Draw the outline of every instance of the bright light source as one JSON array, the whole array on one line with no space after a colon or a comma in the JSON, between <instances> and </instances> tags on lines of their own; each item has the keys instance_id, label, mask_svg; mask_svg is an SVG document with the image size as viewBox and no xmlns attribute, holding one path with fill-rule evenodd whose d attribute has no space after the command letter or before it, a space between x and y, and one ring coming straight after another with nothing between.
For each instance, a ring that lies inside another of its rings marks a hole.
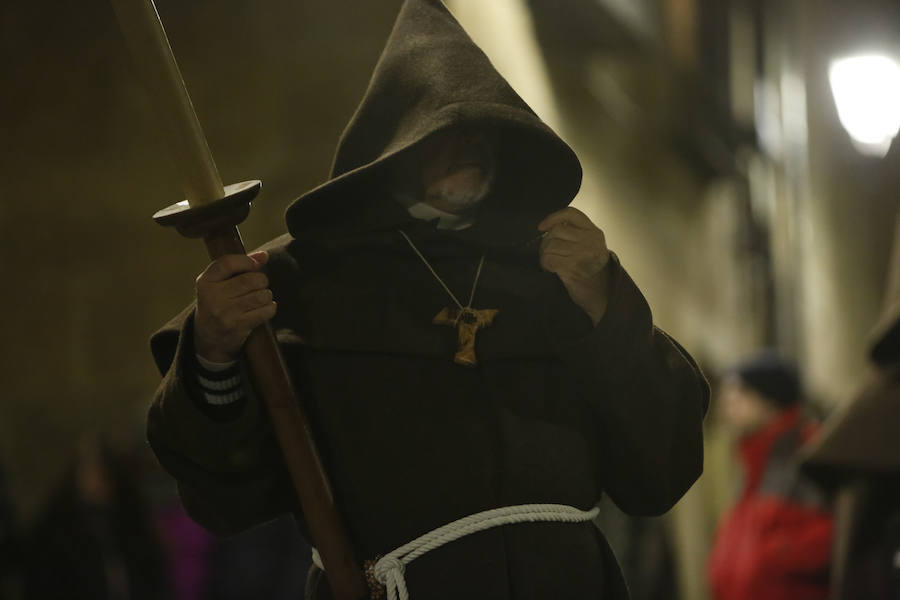
<instances>
[{"instance_id":1,"label":"bright light source","mask_svg":"<svg viewBox=\"0 0 900 600\"><path fill-rule=\"evenodd\" d=\"M884 156L890 147L892 140L900 130L900 66L888 57L879 55L866 55L845 58L833 61L829 70L829 78L840 121L860 151L871 155Z\"/></svg>"}]
</instances>

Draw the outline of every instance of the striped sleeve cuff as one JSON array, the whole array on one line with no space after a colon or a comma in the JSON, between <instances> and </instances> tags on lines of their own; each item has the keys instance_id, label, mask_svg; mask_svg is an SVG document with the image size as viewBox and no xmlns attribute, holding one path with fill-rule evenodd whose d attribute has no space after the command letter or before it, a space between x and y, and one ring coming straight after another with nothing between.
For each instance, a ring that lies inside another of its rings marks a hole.
<instances>
[{"instance_id":1,"label":"striped sleeve cuff","mask_svg":"<svg viewBox=\"0 0 900 600\"><path fill-rule=\"evenodd\" d=\"M206 403L216 406L230 405L242 399L245 395L243 381L237 362L225 363L217 363L209 361L196 354L195 372L196 380L199 385Z\"/></svg>"}]
</instances>

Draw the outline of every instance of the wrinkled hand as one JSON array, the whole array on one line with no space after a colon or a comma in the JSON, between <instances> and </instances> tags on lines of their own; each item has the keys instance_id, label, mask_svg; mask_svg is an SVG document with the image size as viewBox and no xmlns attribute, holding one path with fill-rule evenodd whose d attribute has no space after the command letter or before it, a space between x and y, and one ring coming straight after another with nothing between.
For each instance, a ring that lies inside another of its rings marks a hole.
<instances>
[{"instance_id":1,"label":"wrinkled hand","mask_svg":"<svg viewBox=\"0 0 900 600\"><path fill-rule=\"evenodd\" d=\"M610 256L603 231L594 225L586 215L575 208L569 207L546 216L537 227L545 233L540 248L540 265L544 270L554 273L560 278L573 302L585 311L596 326L605 314L608 301L608 264Z\"/></svg>"},{"instance_id":2,"label":"wrinkled hand","mask_svg":"<svg viewBox=\"0 0 900 600\"><path fill-rule=\"evenodd\" d=\"M252 330L274 316L277 308L272 293L268 288L268 278L261 270L268 260L267 252L256 252L249 255L234 254L222 256L211 263L196 279L196 292L197 306L195 314L194 336L195 352L206 359L215 362L228 362L236 360L244 343Z\"/></svg>"}]
</instances>

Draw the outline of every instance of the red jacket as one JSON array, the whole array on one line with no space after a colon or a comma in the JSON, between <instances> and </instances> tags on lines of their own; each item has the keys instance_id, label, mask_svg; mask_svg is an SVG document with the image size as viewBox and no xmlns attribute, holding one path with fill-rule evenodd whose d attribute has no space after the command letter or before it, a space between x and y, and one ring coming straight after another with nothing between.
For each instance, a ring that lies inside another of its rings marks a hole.
<instances>
[{"instance_id":1,"label":"red jacket","mask_svg":"<svg viewBox=\"0 0 900 600\"><path fill-rule=\"evenodd\" d=\"M831 552L832 520L818 491L799 476L794 458L799 447L811 437L814 430L801 426L799 407L786 411L759 431L743 439L740 446L740 453L746 472L746 484L738 502L721 522L709 561L709 577L714 600L823 600L827 597L828 571Z\"/></svg>"}]
</instances>

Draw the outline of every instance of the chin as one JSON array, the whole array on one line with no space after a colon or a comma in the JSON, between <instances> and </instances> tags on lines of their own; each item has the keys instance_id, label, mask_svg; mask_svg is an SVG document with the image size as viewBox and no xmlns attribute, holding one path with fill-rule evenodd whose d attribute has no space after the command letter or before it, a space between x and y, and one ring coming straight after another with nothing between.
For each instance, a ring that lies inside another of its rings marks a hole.
<instances>
[{"instance_id":1,"label":"chin","mask_svg":"<svg viewBox=\"0 0 900 600\"><path fill-rule=\"evenodd\" d=\"M490 188L490 179L485 177L482 170L472 168L459 171L436 182L426 190L425 202L441 210L452 213L460 213L469 211L479 204L487 194Z\"/></svg>"}]
</instances>

